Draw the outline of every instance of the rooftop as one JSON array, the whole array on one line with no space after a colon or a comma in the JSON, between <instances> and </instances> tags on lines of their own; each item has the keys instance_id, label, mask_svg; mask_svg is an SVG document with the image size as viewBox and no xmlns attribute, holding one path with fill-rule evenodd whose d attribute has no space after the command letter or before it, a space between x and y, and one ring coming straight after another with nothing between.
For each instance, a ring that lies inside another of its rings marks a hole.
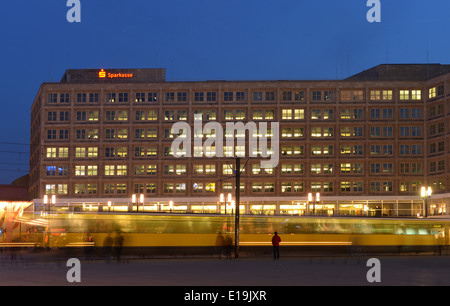
<instances>
[{"instance_id":1,"label":"rooftop","mask_svg":"<svg viewBox=\"0 0 450 306\"><path fill-rule=\"evenodd\" d=\"M450 65L434 64L383 64L371 68L349 77L345 81L425 81L445 74L450 73Z\"/></svg>"}]
</instances>

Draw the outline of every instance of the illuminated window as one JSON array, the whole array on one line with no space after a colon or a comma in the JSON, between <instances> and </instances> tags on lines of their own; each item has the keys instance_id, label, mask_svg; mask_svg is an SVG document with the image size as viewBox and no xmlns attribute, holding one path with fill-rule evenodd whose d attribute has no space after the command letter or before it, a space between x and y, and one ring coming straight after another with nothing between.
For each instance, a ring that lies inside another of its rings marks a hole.
<instances>
[{"instance_id":1,"label":"illuminated window","mask_svg":"<svg viewBox=\"0 0 450 306\"><path fill-rule=\"evenodd\" d=\"M420 90L411 90L411 96L412 100L421 100L422 98L422 91Z\"/></svg>"},{"instance_id":2,"label":"illuminated window","mask_svg":"<svg viewBox=\"0 0 450 306\"><path fill-rule=\"evenodd\" d=\"M281 192L283 193L287 193L292 192L292 183L290 182L282 182L281 185Z\"/></svg>"},{"instance_id":3,"label":"illuminated window","mask_svg":"<svg viewBox=\"0 0 450 306\"><path fill-rule=\"evenodd\" d=\"M64 195L68 194L68 185L66 184L58 184L57 188L58 189L57 192L59 195Z\"/></svg>"},{"instance_id":4,"label":"illuminated window","mask_svg":"<svg viewBox=\"0 0 450 306\"><path fill-rule=\"evenodd\" d=\"M116 193L119 194L126 194L127 192L127 184L123 183L118 183L116 186Z\"/></svg>"},{"instance_id":5,"label":"illuminated window","mask_svg":"<svg viewBox=\"0 0 450 306\"><path fill-rule=\"evenodd\" d=\"M87 184L87 193L90 194L97 194L97 184Z\"/></svg>"},{"instance_id":6,"label":"illuminated window","mask_svg":"<svg viewBox=\"0 0 450 306\"><path fill-rule=\"evenodd\" d=\"M58 148L58 157L61 158L68 158L69 156L69 148L65 147L62 147Z\"/></svg>"},{"instance_id":7,"label":"illuminated window","mask_svg":"<svg viewBox=\"0 0 450 306\"><path fill-rule=\"evenodd\" d=\"M176 175L185 175L186 173L186 165L176 165L175 170Z\"/></svg>"},{"instance_id":8,"label":"illuminated window","mask_svg":"<svg viewBox=\"0 0 450 306\"><path fill-rule=\"evenodd\" d=\"M118 138L121 139L127 139L128 137L128 130L126 129L118 129Z\"/></svg>"},{"instance_id":9,"label":"illuminated window","mask_svg":"<svg viewBox=\"0 0 450 306\"><path fill-rule=\"evenodd\" d=\"M127 165L117 165L117 175L127 175Z\"/></svg>"},{"instance_id":10,"label":"illuminated window","mask_svg":"<svg viewBox=\"0 0 450 306\"><path fill-rule=\"evenodd\" d=\"M117 120L120 121L128 121L128 112L126 111L118 111L117 115L118 113Z\"/></svg>"},{"instance_id":11,"label":"illuminated window","mask_svg":"<svg viewBox=\"0 0 450 306\"><path fill-rule=\"evenodd\" d=\"M111 103L117 102L116 101L116 93L107 93L106 98L106 102Z\"/></svg>"},{"instance_id":12,"label":"illuminated window","mask_svg":"<svg viewBox=\"0 0 450 306\"><path fill-rule=\"evenodd\" d=\"M233 174L233 166L228 164L223 164L223 172L221 172L225 175L229 175Z\"/></svg>"},{"instance_id":13,"label":"illuminated window","mask_svg":"<svg viewBox=\"0 0 450 306\"><path fill-rule=\"evenodd\" d=\"M146 94L142 92L139 92L135 93L135 102L146 102Z\"/></svg>"},{"instance_id":14,"label":"illuminated window","mask_svg":"<svg viewBox=\"0 0 450 306\"><path fill-rule=\"evenodd\" d=\"M175 184L175 189L176 193L185 193L186 191L186 184L184 183L179 183Z\"/></svg>"},{"instance_id":15,"label":"illuminated window","mask_svg":"<svg viewBox=\"0 0 450 306\"><path fill-rule=\"evenodd\" d=\"M88 132L88 139L98 139L98 129L89 129Z\"/></svg>"},{"instance_id":16,"label":"illuminated window","mask_svg":"<svg viewBox=\"0 0 450 306\"><path fill-rule=\"evenodd\" d=\"M283 109L282 112L282 119L285 120L291 120L292 118L292 110L290 109Z\"/></svg>"},{"instance_id":17,"label":"illuminated window","mask_svg":"<svg viewBox=\"0 0 450 306\"><path fill-rule=\"evenodd\" d=\"M432 99L436 97L437 95L437 88L435 87L431 88L429 90L429 99Z\"/></svg>"},{"instance_id":18,"label":"illuminated window","mask_svg":"<svg viewBox=\"0 0 450 306\"><path fill-rule=\"evenodd\" d=\"M77 194L84 194L85 192L85 185L83 184L74 184L74 193Z\"/></svg>"},{"instance_id":19,"label":"illuminated window","mask_svg":"<svg viewBox=\"0 0 450 306\"><path fill-rule=\"evenodd\" d=\"M290 164L282 164L281 173L284 174L291 174L292 172L292 165Z\"/></svg>"},{"instance_id":20,"label":"illuminated window","mask_svg":"<svg viewBox=\"0 0 450 306\"><path fill-rule=\"evenodd\" d=\"M174 191L174 184L172 183L164 183L163 186L163 192L166 193L173 193Z\"/></svg>"},{"instance_id":21,"label":"illuminated window","mask_svg":"<svg viewBox=\"0 0 450 306\"><path fill-rule=\"evenodd\" d=\"M314 174L321 174L322 169L322 165L320 164L311 164L311 173Z\"/></svg>"},{"instance_id":22,"label":"illuminated window","mask_svg":"<svg viewBox=\"0 0 450 306\"><path fill-rule=\"evenodd\" d=\"M340 182L340 189L342 192L346 192L351 191L350 185L351 187L351 182L345 181L342 182Z\"/></svg>"},{"instance_id":23,"label":"illuminated window","mask_svg":"<svg viewBox=\"0 0 450 306\"><path fill-rule=\"evenodd\" d=\"M108 176L115 175L115 166L113 165L105 165L105 175Z\"/></svg>"},{"instance_id":24,"label":"illuminated window","mask_svg":"<svg viewBox=\"0 0 450 306\"><path fill-rule=\"evenodd\" d=\"M156 184L154 183L147 183L146 186L146 193L151 194L156 194Z\"/></svg>"},{"instance_id":25,"label":"illuminated window","mask_svg":"<svg viewBox=\"0 0 450 306\"><path fill-rule=\"evenodd\" d=\"M157 173L157 165L155 164L151 164L146 166L146 175L156 175Z\"/></svg>"},{"instance_id":26,"label":"illuminated window","mask_svg":"<svg viewBox=\"0 0 450 306\"><path fill-rule=\"evenodd\" d=\"M236 118L234 119L239 120L244 120L246 117L246 111L244 110L236 110Z\"/></svg>"},{"instance_id":27,"label":"illuminated window","mask_svg":"<svg viewBox=\"0 0 450 306\"><path fill-rule=\"evenodd\" d=\"M82 158L84 158L86 155L86 148L82 147L77 147L75 150L75 157Z\"/></svg>"},{"instance_id":28,"label":"illuminated window","mask_svg":"<svg viewBox=\"0 0 450 306\"><path fill-rule=\"evenodd\" d=\"M77 176L86 175L86 167L84 166L75 166L75 175Z\"/></svg>"},{"instance_id":29,"label":"illuminated window","mask_svg":"<svg viewBox=\"0 0 450 306\"><path fill-rule=\"evenodd\" d=\"M56 154L57 148L47 148L47 152L46 157L49 158L56 158L57 156Z\"/></svg>"},{"instance_id":30,"label":"illuminated window","mask_svg":"<svg viewBox=\"0 0 450 306\"><path fill-rule=\"evenodd\" d=\"M215 183L208 183L205 185L205 189L206 193L215 193Z\"/></svg>"},{"instance_id":31,"label":"illuminated window","mask_svg":"<svg viewBox=\"0 0 450 306\"><path fill-rule=\"evenodd\" d=\"M408 90L400 90L399 95L400 100L410 100L410 91Z\"/></svg>"},{"instance_id":32,"label":"illuminated window","mask_svg":"<svg viewBox=\"0 0 450 306\"><path fill-rule=\"evenodd\" d=\"M96 165L88 165L87 168L87 175L90 176L96 176L98 172L98 166Z\"/></svg>"},{"instance_id":33,"label":"illuminated window","mask_svg":"<svg viewBox=\"0 0 450 306\"><path fill-rule=\"evenodd\" d=\"M351 164L349 163L341 163L340 168L340 170L341 168L340 173L350 173L351 171Z\"/></svg>"}]
</instances>

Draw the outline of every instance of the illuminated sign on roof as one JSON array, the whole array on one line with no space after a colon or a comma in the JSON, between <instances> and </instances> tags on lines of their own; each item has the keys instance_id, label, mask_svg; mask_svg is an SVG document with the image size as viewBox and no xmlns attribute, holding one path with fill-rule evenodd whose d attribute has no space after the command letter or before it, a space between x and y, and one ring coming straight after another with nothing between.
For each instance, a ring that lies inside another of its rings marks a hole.
<instances>
[{"instance_id":1,"label":"illuminated sign on roof","mask_svg":"<svg viewBox=\"0 0 450 306\"><path fill-rule=\"evenodd\" d=\"M102 68L99 72L99 78L107 78L111 79L120 78L133 78L133 73L109 73L107 72L103 69Z\"/></svg>"}]
</instances>

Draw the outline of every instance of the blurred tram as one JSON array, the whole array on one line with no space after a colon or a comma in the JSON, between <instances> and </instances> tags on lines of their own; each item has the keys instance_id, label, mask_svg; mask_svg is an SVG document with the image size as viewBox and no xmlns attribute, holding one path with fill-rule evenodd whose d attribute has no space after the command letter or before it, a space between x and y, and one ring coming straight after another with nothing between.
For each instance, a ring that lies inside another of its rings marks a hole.
<instances>
[{"instance_id":1,"label":"blurred tram","mask_svg":"<svg viewBox=\"0 0 450 306\"><path fill-rule=\"evenodd\" d=\"M411 250L425 250L430 247L445 246L449 244L450 219L399 219L363 218L295 217L277 216L273 217L253 216L240 216L239 246L245 250L261 250L271 246L271 238L274 232L278 232L282 239L282 246L299 250L306 247L320 247L324 248L356 246L376 250L392 250L399 247L407 247ZM196 248L205 250L215 247L218 235L229 236L234 240L234 216L203 215L109 214L71 214L48 216L49 226L45 231L31 232L26 236L27 241L42 242L43 246L60 248L65 247L76 247L89 245L101 248L106 237L120 234L123 238L123 249L165 248L176 249Z\"/></svg>"}]
</instances>

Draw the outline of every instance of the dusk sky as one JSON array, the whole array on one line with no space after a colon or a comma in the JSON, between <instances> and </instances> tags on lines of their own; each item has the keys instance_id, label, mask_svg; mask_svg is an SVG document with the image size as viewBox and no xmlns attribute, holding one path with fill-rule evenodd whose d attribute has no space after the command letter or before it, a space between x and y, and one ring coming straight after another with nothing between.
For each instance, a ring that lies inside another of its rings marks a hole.
<instances>
[{"instance_id":1,"label":"dusk sky","mask_svg":"<svg viewBox=\"0 0 450 306\"><path fill-rule=\"evenodd\" d=\"M448 34L450 27L450 1L442 0L381 0L381 23L369 23L366 18L367 11L366 0L229 0L225 1L213 0L81 0L81 23L69 23L66 18L67 0L2 1L0 13L1 56L0 73L2 115L0 145L0 184L9 184L15 179L28 173L30 132L30 108L42 82L59 82L66 69L101 68L166 68L167 81L218 80L266 80L341 79L379 64L390 63L435 63L450 64L450 41Z\"/></svg>"}]
</instances>

